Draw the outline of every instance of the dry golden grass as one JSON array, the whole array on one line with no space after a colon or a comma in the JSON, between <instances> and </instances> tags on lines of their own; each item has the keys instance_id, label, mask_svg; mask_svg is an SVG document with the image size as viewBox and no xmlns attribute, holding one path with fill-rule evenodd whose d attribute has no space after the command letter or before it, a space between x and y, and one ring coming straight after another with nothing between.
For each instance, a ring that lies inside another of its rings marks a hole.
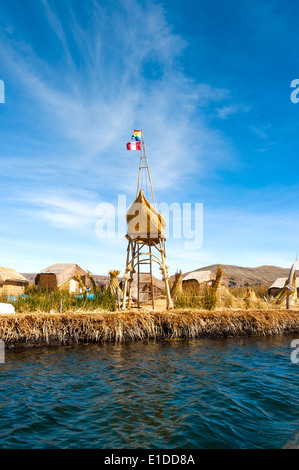
<instances>
[{"instance_id":1,"label":"dry golden grass","mask_svg":"<svg viewBox=\"0 0 299 470\"><path fill-rule=\"evenodd\" d=\"M8 347L12 345L18 346L51 345L115 341L117 342L150 339L189 338L240 336L259 336L276 335L299 332L299 311L273 310L264 311L254 310L242 310L202 311L191 309L185 309L155 312L147 310L141 311L134 311L122 312L72 313L58 314L40 313L5 315L0 316L0 337Z\"/></svg>"}]
</instances>

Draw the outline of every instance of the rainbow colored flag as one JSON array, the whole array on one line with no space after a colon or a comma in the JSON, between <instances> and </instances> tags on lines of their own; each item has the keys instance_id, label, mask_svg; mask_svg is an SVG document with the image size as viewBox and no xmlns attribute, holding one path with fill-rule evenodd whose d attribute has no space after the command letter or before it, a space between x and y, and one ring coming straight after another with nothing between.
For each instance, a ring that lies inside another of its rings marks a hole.
<instances>
[{"instance_id":1,"label":"rainbow colored flag","mask_svg":"<svg viewBox=\"0 0 299 470\"><path fill-rule=\"evenodd\" d=\"M134 132L133 137L134 137L136 141L141 141L141 139L142 131L140 130L135 130L134 128Z\"/></svg>"}]
</instances>

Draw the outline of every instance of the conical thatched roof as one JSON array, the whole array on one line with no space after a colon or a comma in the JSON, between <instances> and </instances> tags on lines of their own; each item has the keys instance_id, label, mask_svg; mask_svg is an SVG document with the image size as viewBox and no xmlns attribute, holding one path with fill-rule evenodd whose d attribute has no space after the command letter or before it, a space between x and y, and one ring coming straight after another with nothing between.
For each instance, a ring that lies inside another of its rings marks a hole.
<instances>
[{"instance_id":1,"label":"conical thatched roof","mask_svg":"<svg viewBox=\"0 0 299 470\"><path fill-rule=\"evenodd\" d=\"M5 283L10 281L15 282L20 282L25 284L29 284L26 278L19 273L12 269L3 267L0 267L0 286L3 286Z\"/></svg>"}]
</instances>

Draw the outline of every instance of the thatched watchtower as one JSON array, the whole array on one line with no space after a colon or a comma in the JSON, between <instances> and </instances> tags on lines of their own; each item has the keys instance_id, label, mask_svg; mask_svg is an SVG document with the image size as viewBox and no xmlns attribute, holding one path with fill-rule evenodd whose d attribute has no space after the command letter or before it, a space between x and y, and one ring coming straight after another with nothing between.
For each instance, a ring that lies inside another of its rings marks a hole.
<instances>
[{"instance_id":1,"label":"thatched watchtower","mask_svg":"<svg viewBox=\"0 0 299 470\"><path fill-rule=\"evenodd\" d=\"M139 308L143 298L142 276L147 275L150 280L148 296L152 301L152 306L154 309L155 288L152 267L153 263L157 263L162 274L162 278L165 288L167 308L169 309L173 307L170 294L169 283L168 267L165 262L166 255L165 248L165 244L166 238L164 232L166 226L166 222L160 213L155 209L155 201L143 136L143 131L133 131L140 134L141 142L137 149L141 150L136 198L127 213L127 233L126 237L128 241L126 268L124 279L125 281L123 295L123 310L126 310L126 297L128 292L128 308L131 308L131 300L132 286L135 272L137 279L137 303ZM144 194L144 188L140 189L142 169L146 172L144 180L145 187L149 181L153 203L151 204ZM132 146L128 144L127 148L132 150Z\"/></svg>"}]
</instances>

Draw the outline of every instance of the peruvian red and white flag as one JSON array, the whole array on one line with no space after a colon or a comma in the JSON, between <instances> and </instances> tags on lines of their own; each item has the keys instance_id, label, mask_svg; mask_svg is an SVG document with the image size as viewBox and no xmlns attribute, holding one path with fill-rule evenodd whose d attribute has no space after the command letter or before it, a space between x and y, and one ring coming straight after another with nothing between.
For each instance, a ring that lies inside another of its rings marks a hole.
<instances>
[{"instance_id":1,"label":"peruvian red and white flag","mask_svg":"<svg viewBox=\"0 0 299 470\"><path fill-rule=\"evenodd\" d=\"M141 142L135 141L137 142L132 142L134 141L127 143L127 150L141 150Z\"/></svg>"}]
</instances>

